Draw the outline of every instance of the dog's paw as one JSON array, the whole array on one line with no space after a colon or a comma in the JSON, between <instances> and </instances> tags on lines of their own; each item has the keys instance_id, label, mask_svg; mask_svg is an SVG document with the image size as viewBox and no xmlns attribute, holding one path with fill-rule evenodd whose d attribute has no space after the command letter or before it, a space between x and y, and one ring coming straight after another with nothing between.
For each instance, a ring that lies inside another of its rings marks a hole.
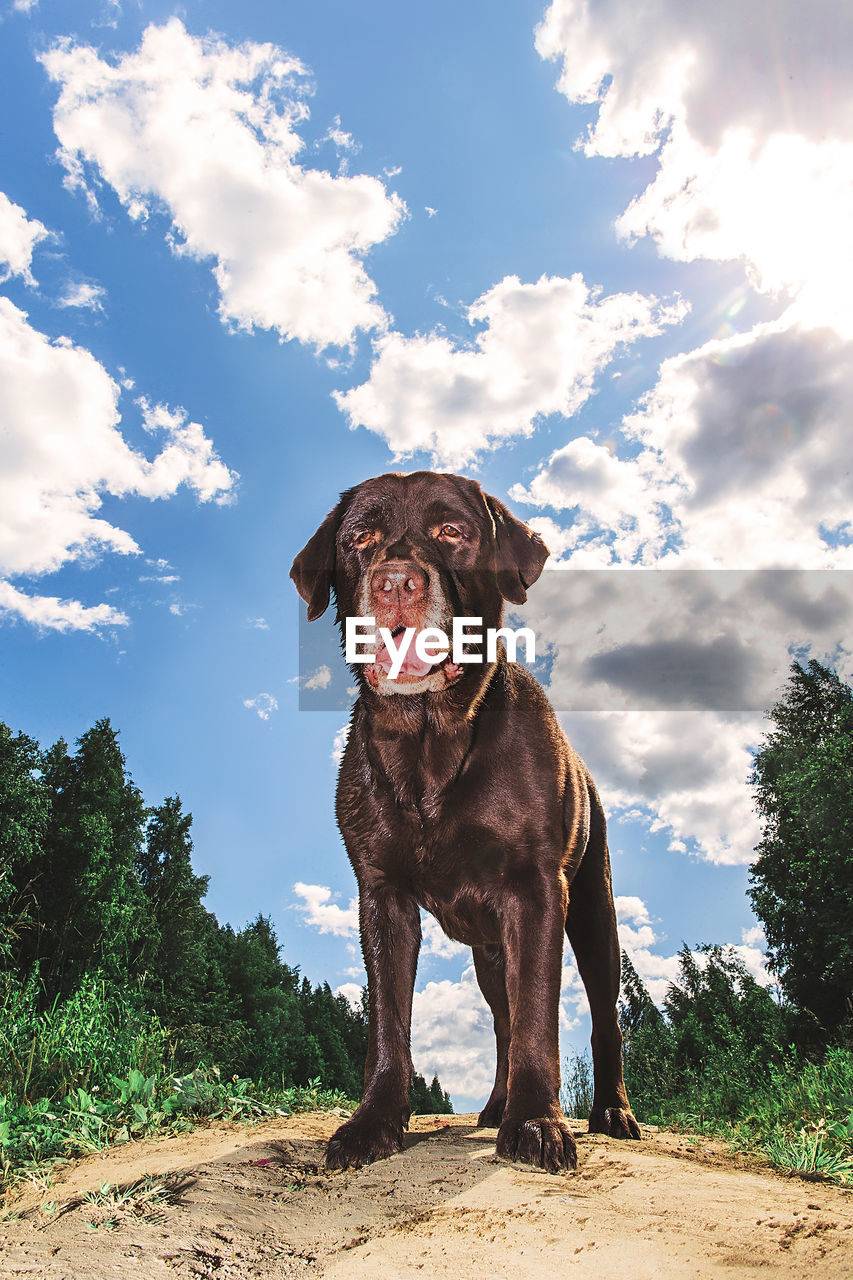
<instances>
[{"instance_id":1,"label":"dog's paw","mask_svg":"<svg viewBox=\"0 0 853 1280\"><path fill-rule=\"evenodd\" d=\"M490 1098L483 1109L478 1118L478 1127L485 1128L498 1128L502 1121L506 1105L506 1097L502 1096L494 1099Z\"/></svg>"},{"instance_id":2,"label":"dog's paw","mask_svg":"<svg viewBox=\"0 0 853 1280\"><path fill-rule=\"evenodd\" d=\"M594 1107L589 1119L589 1132L602 1134L621 1139L642 1139L638 1123L630 1110L618 1107L603 1108Z\"/></svg>"},{"instance_id":3,"label":"dog's paw","mask_svg":"<svg viewBox=\"0 0 853 1280\"><path fill-rule=\"evenodd\" d=\"M550 1117L543 1117L517 1121L504 1121L499 1129L496 1148L498 1156L504 1159L525 1162L553 1173L577 1168L577 1154L574 1139L571 1132L564 1122Z\"/></svg>"},{"instance_id":4,"label":"dog's paw","mask_svg":"<svg viewBox=\"0 0 853 1280\"><path fill-rule=\"evenodd\" d=\"M403 1147L403 1123L379 1119L369 1119L359 1120L354 1118L338 1128L327 1144L325 1166L327 1170L354 1169L400 1152Z\"/></svg>"}]
</instances>

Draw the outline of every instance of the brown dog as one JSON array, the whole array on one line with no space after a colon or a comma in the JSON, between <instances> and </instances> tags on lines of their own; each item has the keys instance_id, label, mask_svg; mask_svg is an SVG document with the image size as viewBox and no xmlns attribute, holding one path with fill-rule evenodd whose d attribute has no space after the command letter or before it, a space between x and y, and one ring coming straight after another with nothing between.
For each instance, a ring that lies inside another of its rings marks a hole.
<instances>
[{"instance_id":1,"label":"brown dog","mask_svg":"<svg viewBox=\"0 0 853 1280\"><path fill-rule=\"evenodd\" d=\"M620 963L604 814L589 773L564 736L538 682L499 647L494 662L426 662L411 652L392 681L388 646L381 645L371 665L354 664L360 687L337 785L337 818L359 886L361 943L368 977L369 1041L362 1104L329 1142L326 1161L329 1168L355 1167L401 1150L409 1113L411 1006L421 936L419 906L433 913L449 936L472 946L478 982L493 1015L498 1054L495 1084L478 1123L498 1127L497 1154L552 1170L576 1166L575 1145L559 1105L558 1017L564 931L570 940L588 996L593 1024L594 1098L588 1129L620 1137L640 1137L624 1088L617 1015ZM406 628L440 627L449 636L454 616L483 618L483 628L500 626L504 601L521 604L549 554L541 539L468 478L418 471L373 478L346 492L294 562L291 575L313 621L325 611L333 589L339 618L372 616L395 637Z\"/></svg>"}]
</instances>

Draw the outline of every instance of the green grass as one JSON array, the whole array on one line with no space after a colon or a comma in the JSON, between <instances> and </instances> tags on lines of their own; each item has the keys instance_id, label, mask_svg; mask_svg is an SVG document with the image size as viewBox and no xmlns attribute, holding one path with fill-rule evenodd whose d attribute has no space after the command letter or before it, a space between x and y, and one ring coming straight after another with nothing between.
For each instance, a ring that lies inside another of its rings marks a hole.
<instances>
[{"instance_id":1,"label":"green grass","mask_svg":"<svg viewBox=\"0 0 853 1280\"><path fill-rule=\"evenodd\" d=\"M326 1110L338 1107L353 1108L355 1104L338 1091L324 1089L318 1079L309 1085L260 1091L247 1079L222 1080L217 1068L202 1068L181 1077L158 1073L147 1077L132 1067L126 1078L112 1077L108 1088L77 1089L59 1099L38 1098L24 1101L0 1093L0 1180L8 1185L21 1178L44 1179L51 1164L135 1139L186 1132L205 1120L232 1119L253 1123L271 1116L285 1116L297 1110Z\"/></svg>"},{"instance_id":2,"label":"green grass","mask_svg":"<svg viewBox=\"0 0 853 1280\"><path fill-rule=\"evenodd\" d=\"M717 1089L704 1090L701 1075L689 1082L691 1087L642 1118L672 1128L716 1136L728 1142L733 1150L759 1155L779 1170L827 1180L844 1185L853 1185L853 1053L849 1048L830 1048L819 1062L802 1061L791 1056L771 1065L768 1078L742 1090L735 1116L721 1115L715 1105Z\"/></svg>"},{"instance_id":3,"label":"green grass","mask_svg":"<svg viewBox=\"0 0 853 1280\"><path fill-rule=\"evenodd\" d=\"M24 984L8 979L0 1004L0 1092L22 1100L35 1097L60 1098L79 1088L86 1090L106 1087L113 1075L126 1076L132 1066L147 1074L169 1063L174 1055L168 1032L152 1014L144 1010L139 995L132 991L111 994L102 978L86 977L77 991L65 1001L56 1000L48 1010L39 1010L40 985L36 974Z\"/></svg>"},{"instance_id":4,"label":"green grass","mask_svg":"<svg viewBox=\"0 0 853 1280\"><path fill-rule=\"evenodd\" d=\"M235 1118L249 1123L299 1110L353 1108L355 1104L338 1091L325 1089L318 1078L308 1085L258 1089L249 1079L224 1079L216 1066L205 1066L181 1075L170 1070L176 1051L167 1031L131 993L110 993L101 980L88 979L70 999L39 1013L37 983L8 984L0 1009L0 1188L26 1177L49 1186L51 1164L135 1139L184 1132L204 1121Z\"/></svg>"},{"instance_id":5,"label":"green grass","mask_svg":"<svg viewBox=\"0 0 853 1280\"><path fill-rule=\"evenodd\" d=\"M593 1100L593 1072L590 1052L587 1048L582 1054L565 1058L563 1082L560 1092L560 1102L565 1115L577 1119L585 1119L591 1111Z\"/></svg>"},{"instance_id":6,"label":"green grass","mask_svg":"<svg viewBox=\"0 0 853 1280\"><path fill-rule=\"evenodd\" d=\"M784 1062L771 1068L770 1088L748 1108L744 1108L727 1137L734 1149L752 1150L764 1155L774 1166L790 1171L822 1177L844 1184L853 1183L853 1054L849 1049L835 1048L829 1050L820 1063Z\"/></svg>"}]
</instances>

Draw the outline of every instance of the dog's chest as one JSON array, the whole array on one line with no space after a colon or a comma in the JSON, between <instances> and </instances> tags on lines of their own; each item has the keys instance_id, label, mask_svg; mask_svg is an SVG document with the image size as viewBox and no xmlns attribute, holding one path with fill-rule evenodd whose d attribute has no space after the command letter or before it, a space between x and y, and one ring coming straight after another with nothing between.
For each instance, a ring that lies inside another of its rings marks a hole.
<instances>
[{"instance_id":1,"label":"dog's chest","mask_svg":"<svg viewBox=\"0 0 853 1280\"><path fill-rule=\"evenodd\" d=\"M441 736L426 735L423 739L401 738L381 744L377 751L377 784L385 802L415 819L415 824L423 829L429 828L433 840L442 820L446 820L448 806L459 785L460 775L464 770L469 742L467 734Z\"/></svg>"},{"instance_id":2,"label":"dog's chest","mask_svg":"<svg viewBox=\"0 0 853 1280\"><path fill-rule=\"evenodd\" d=\"M486 818L478 822L469 815L461 817L448 802L434 819L421 822L413 819L405 831L397 827L398 840L385 848L386 865L394 878L404 882L421 907L434 916L448 936L468 946L499 941L500 935L495 903L501 900L506 882L517 870L519 855L503 833L491 825Z\"/></svg>"},{"instance_id":3,"label":"dog's chest","mask_svg":"<svg viewBox=\"0 0 853 1280\"><path fill-rule=\"evenodd\" d=\"M411 876L411 885L419 905L434 916L450 938L470 946L500 941L499 914L495 906L505 898L503 892L513 854L492 833L478 832L461 840L452 850L440 842L424 846Z\"/></svg>"}]
</instances>

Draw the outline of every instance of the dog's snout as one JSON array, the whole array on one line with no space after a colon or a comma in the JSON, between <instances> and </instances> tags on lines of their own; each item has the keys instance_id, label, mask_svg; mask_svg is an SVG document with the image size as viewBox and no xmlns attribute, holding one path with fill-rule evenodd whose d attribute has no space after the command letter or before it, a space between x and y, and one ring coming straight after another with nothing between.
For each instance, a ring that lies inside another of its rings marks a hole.
<instances>
[{"instance_id":1,"label":"dog's snout","mask_svg":"<svg viewBox=\"0 0 853 1280\"><path fill-rule=\"evenodd\" d=\"M424 599L427 587L427 578L424 570L412 562L391 561L381 566L373 573L371 581L372 598L374 602L389 602L394 599L399 599L401 603L415 604Z\"/></svg>"}]
</instances>

